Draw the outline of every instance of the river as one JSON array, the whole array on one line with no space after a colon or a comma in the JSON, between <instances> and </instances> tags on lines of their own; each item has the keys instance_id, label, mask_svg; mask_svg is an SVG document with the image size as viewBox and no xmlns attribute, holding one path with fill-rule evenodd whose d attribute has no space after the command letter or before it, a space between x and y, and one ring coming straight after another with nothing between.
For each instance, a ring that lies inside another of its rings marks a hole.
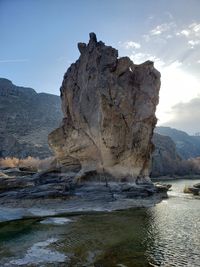
<instances>
[{"instance_id":1,"label":"river","mask_svg":"<svg viewBox=\"0 0 200 267\"><path fill-rule=\"evenodd\" d=\"M149 208L132 209L123 211L103 213L93 213L89 214L57 217L20 220L0 223L0 266L32 266L49 267L53 266L86 267L128 267L163 266L167 267L176 266L186 266L193 267L200 266L200 199L182 193L183 189L186 184L192 184L200 182L200 180L179 180L170 182L172 185L172 190L169 194L169 198L165 200L153 207Z\"/></svg>"}]
</instances>

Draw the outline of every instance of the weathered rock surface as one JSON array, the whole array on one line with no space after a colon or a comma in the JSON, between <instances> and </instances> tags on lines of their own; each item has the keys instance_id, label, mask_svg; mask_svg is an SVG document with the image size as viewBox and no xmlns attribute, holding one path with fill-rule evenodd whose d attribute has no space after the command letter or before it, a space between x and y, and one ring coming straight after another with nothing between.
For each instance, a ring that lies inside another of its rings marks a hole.
<instances>
[{"instance_id":1,"label":"weathered rock surface","mask_svg":"<svg viewBox=\"0 0 200 267\"><path fill-rule=\"evenodd\" d=\"M94 33L91 33L88 45L79 42L78 47L81 54L79 59L73 64L69 68L64 77L61 89L62 108L64 115L62 126L54 131L49 136L49 143L55 152L58 162L68 170L76 170L78 173L76 178L82 177L91 172L103 173L112 178L121 180L126 179L130 181L142 181L149 176L149 172L150 158L153 148L151 140L156 122L155 112L158 101L158 97L160 86L160 73L154 68L153 62L148 61L140 65L135 65L128 57L118 58L118 51L110 46L106 46L102 41L98 42Z\"/></svg>"},{"instance_id":2,"label":"weathered rock surface","mask_svg":"<svg viewBox=\"0 0 200 267\"><path fill-rule=\"evenodd\" d=\"M117 182L113 181L108 183L102 179L94 180L95 176L91 176L93 180L78 184L73 182L75 173L64 173L54 170L33 174L27 174L26 172L15 169L11 169L9 170L1 170L2 174L7 174L0 176L0 204L2 208L24 208L23 216L33 216L31 209L35 210L37 214L41 211L43 215L45 211L48 215L59 214L65 212L103 211L108 211L131 208L132 207L143 207L152 206L158 203L164 198L166 198L169 185L152 184L148 183L144 184L140 184L124 182ZM14 211L11 209L10 213L11 217L15 216L16 209ZM18 174L13 177L13 173ZM26 213L30 211L31 215Z\"/></svg>"}]
</instances>

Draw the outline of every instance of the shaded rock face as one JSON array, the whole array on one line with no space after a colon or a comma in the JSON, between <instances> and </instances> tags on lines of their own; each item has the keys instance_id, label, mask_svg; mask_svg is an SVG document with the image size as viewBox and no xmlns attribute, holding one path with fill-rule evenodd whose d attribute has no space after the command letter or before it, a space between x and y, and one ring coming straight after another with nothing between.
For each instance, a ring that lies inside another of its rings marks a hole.
<instances>
[{"instance_id":1,"label":"shaded rock face","mask_svg":"<svg viewBox=\"0 0 200 267\"><path fill-rule=\"evenodd\" d=\"M0 151L0 157L14 157L23 158L30 156L44 158L52 155L47 142L48 134L59 125L61 118L60 98L54 95L43 93L38 93L33 89L14 85L11 81L0 77Z\"/></svg>"},{"instance_id":2,"label":"shaded rock face","mask_svg":"<svg viewBox=\"0 0 200 267\"><path fill-rule=\"evenodd\" d=\"M98 42L94 33L91 33L88 45L79 42L78 47L81 54L78 60L70 66L65 75L61 88L62 109L64 114L62 126L54 131L49 136L49 144L55 152L58 162L67 169L74 169L78 172L77 177L80 177L86 173L90 172L105 173L116 179L124 179L133 180L148 177L149 171L150 158L153 148L151 140L156 122L155 112L158 101L158 97L160 86L160 74L154 67L152 62L148 61L140 65L135 65L128 57L118 58L118 51L110 46L106 46L102 41Z\"/></svg>"},{"instance_id":3,"label":"shaded rock face","mask_svg":"<svg viewBox=\"0 0 200 267\"><path fill-rule=\"evenodd\" d=\"M153 152L152 156L151 177L155 177L169 175L173 175L177 173L182 160L180 156L178 155L175 144L170 137L158 134L159 133L154 133L153 138L152 140L155 146L154 152Z\"/></svg>"},{"instance_id":4,"label":"shaded rock face","mask_svg":"<svg viewBox=\"0 0 200 267\"><path fill-rule=\"evenodd\" d=\"M165 136L169 136L174 142L175 143L178 154L180 155L182 159L187 159L191 158L198 157L200 156L200 136L192 136L187 134L186 132L178 130L173 128L160 126L161 127L156 127L155 132L161 135Z\"/></svg>"}]
</instances>

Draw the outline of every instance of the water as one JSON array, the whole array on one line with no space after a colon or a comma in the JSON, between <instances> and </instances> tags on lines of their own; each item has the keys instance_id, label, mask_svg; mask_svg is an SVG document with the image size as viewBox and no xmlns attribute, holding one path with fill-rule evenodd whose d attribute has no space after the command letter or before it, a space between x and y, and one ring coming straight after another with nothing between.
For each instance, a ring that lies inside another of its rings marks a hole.
<instances>
[{"instance_id":1,"label":"water","mask_svg":"<svg viewBox=\"0 0 200 267\"><path fill-rule=\"evenodd\" d=\"M190 195L183 194L182 191L185 185L200 182L198 181L180 180L182 181L170 181L173 185L173 190L169 195L169 199L165 200L161 203L151 208L135 209L117 212L79 215L75 216L65 216L61 218L53 217L55 218L32 219L0 223L0 266L41 266L48 267L52 266L87 267L125 267L160 266L170 267L173 266L187 266L192 267L200 266L200 200Z\"/></svg>"}]
</instances>

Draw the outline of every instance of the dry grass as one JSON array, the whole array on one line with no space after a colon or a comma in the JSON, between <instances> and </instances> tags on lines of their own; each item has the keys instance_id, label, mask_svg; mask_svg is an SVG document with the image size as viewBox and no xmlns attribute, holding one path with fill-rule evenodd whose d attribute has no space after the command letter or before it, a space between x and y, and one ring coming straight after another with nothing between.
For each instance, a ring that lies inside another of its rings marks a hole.
<instances>
[{"instance_id":1,"label":"dry grass","mask_svg":"<svg viewBox=\"0 0 200 267\"><path fill-rule=\"evenodd\" d=\"M1 158L0 161L0 167L9 167L11 168L18 167L19 163L19 159L14 157L12 158L7 157L5 158Z\"/></svg>"},{"instance_id":2,"label":"dry grass","mask_svg":"<svg viewBox=\"0 0 200 267\"><path fill-rule=\"evenodd\" d=\"M190 190L188 185L185 185L184 190L183 188L183 193L188 194L192 193Z\"/></svg>"},{"instance_id":3,"label":"dry grass","mask_svg":"<svg viewBox=\"0 0 200 267\"><path fill-rule=\"evenodd\" d=\"M12 157L0 158L0 167L4 167L15 168L15 167L20 168L25 168L29 169L33 171L38 171L47 170L50 166L52 162L54 159L53 157L49 157L45 159L42 159L31 157L30 156L24 159L19 159L15 157Z\"/></svg>"}]
</instances>

